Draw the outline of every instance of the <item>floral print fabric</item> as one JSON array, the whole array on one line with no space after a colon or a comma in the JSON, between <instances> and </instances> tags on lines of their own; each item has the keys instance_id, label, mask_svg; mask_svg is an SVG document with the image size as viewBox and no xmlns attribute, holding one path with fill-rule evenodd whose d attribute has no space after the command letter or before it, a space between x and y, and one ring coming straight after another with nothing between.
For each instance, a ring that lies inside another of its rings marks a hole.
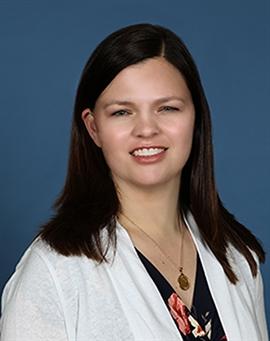
<instances>
[{"instance_id":1,"label":"floral print fabric","mask_svg":"<svg viewBox=\"0 0 270 341\"><path fill-rule=\"evenodd\" d=\"M194 339L199 340L207 340L205 341L214 340L212 337L212 321L209 317L210 315L208 311L203 317L205 321L204 329L197 321L192 315L181 299L176 293L172 293L168 300L168 304L170 309L170 313L176 322L181 333L185 336L193 336ZM227 339L225 335L220 337L217 341L226 341Z\"/></svg>"}]
</instances>

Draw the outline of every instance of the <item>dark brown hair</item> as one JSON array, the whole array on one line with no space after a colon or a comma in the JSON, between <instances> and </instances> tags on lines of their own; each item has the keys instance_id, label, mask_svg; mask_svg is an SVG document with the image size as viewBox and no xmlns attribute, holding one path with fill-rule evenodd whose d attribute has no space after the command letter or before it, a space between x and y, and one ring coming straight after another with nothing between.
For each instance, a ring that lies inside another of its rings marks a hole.
<instances>
[{"instance_id":1,"label":"dark brown hair","mask_svg":"<svg viewBox=\"0 0 270 341\"><path fill-rule=\"evenodd\" d=\"M225 208L218 195L215 183L213 167L213 154L210 113L208 105L196 66L191 56L181 39L173 32L163 27L149 24L138 24L123 28L111 34L98 46L90 57L83 71L76 96L72 129L68 171L66 181L62 192L54 206L56 214L42 229L40 233L41 237L60 253L67 256L72 255L84 255L99 262L106 261L106 253L110 246L116 247L115 217L120 208L120 205L114 184L109 174L109 170L100 148L96 146L90 137L81 118L82 111L87 108L94 109L97 98L120 71L129 66L150 58L162 56L179 70L183 76L191 93L196 112L194 133L191 153L182 173L179 206L184 214L190 209L199 228L202 237L217 258L231 282L236 284L237 278L231 267L226 254L228 243L232 244L237 250L245 256L250 266L253 276L257 274L257 266L250 250L256 253L260 261L264 261L265 256L263 248L251 232L234 218ZM100 230L107 228L109 238L105 248L102 244Z\"/></svg>"}]
</instances>

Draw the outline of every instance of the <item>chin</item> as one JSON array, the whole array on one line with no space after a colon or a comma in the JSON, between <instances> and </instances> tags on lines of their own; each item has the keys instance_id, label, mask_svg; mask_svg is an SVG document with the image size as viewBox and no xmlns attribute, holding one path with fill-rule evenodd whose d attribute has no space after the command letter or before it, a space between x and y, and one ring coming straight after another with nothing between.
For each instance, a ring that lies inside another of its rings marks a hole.
<instances>
[{"instance_id":1,"label":"chin","mask_svg":"<svg viewBox=\"0 0 270 341\"><path fill-rule=\"evenodd\" d=\"M165 186L173 184L173 186L177 186L179 182L180 176L181 175L177 175L177 177L172 177L154 178L150 178L138 179L134 181L133 180L133 185L142 189L156 189Z\"/></svg>"}]
</instances>

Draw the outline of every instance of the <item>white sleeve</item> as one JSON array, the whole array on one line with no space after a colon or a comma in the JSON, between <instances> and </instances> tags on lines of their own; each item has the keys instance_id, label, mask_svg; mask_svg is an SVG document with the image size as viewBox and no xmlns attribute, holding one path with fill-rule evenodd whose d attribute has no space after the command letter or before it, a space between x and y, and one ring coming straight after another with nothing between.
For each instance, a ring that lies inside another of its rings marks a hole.
<instances>
[{"instance_id":1,"label":"white sleeve","mask_svg":"<svg viewBox=\"0 0 270 341\"><path fill-rule=\"evenodd\" d=\"M42 257L34 251L32 251L25 255L11 278L5 288L2 297L2 314L0 324L0 341L68 341L62 306L61 295L50 270Z\"/></svg>"},{"instance_id":2,"label":"white sleeve","mask_svg":"<svg viewBox=\"0 0 270 341\"><path fill-rule=\"evenodd\" d=\"M261 340L266 341L268 341L268 335L266 319L265 314L264 295L263 288L263 283L261 273L259 267L259 263L258 266L258 273L256 279L256 294L257 292L255 305L256 309L256 314L259 325L261 336Z\"/></svg>"}]
</instances>

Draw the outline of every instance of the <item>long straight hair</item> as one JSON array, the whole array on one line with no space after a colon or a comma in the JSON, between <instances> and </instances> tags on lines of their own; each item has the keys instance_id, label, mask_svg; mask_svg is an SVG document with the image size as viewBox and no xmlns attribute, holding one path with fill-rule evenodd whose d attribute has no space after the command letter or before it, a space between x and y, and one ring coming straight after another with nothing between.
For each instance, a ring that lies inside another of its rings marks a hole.
<instances>
[{"instance_id":1,"label":"long straight hair","mask_svg":"<svg viewBox=\"0 0 270 341\"><path fill-rule=\"evenodd\" d=\"M65 185L54 206L55 214L50 221L43 226L39 235L56 250L61 254L68 256L73 255L84 255L100 263L107 260L106 256L109 247L116 248L115 217L120 209L120 204L115 187L101 149L97 147L89 135L81 118L82 111L87 108L94 109L97 98L121 70L150 58L162 57L178 69L184 78L191 94L195 110L195 123L191 153L181 175L181 189L179 195L179 212L185 214L190 210L198 226L203 239L221 264L227 276L232 283L237 283L237 278L230 264L226 254L228 243L232 244L247 260L254 277L257 272L257 265L252 255L251 250L256 253L260 261L264 261L265 255L264 250L253 234L227 211L220 200L215 184L210 112L197 68L188 50L180 38L174 33L168 29L157 25L145 24L138 24L123 28L111 34L97 46L84 67L78 88L75 103L71 135L71 141L68 170ZM102 243L101 229L106 229L108 233L108 239L106 244Z\"/></svg>"}]
</instances>

